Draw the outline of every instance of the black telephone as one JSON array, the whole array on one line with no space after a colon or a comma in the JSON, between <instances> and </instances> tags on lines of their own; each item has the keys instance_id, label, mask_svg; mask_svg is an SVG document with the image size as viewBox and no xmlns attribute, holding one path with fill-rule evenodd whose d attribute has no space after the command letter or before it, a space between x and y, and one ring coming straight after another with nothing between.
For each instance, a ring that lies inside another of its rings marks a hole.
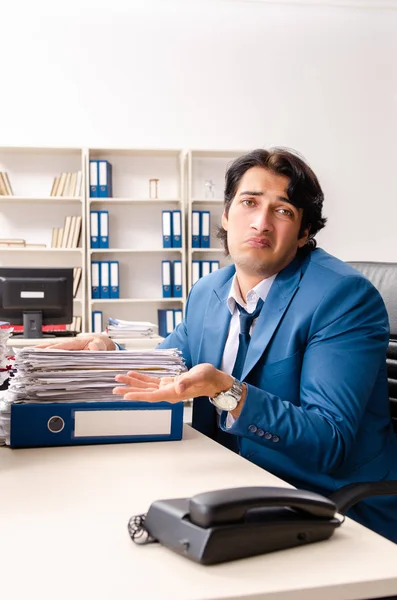
<instances>
[{"instance_id":1,"label":"black telephone","mask_svg":"<svg viewBox=\"0 0 397 600\"><path fill-rule=\"evenodd\" d=\"M198 494L191 498L181 498L155 501L151 505L147 514L131 518L128 525L130 534L135 543L159 542L172 550L197 562L209 565L306 544L328 539L343 522L336 514L342 514L359 500L369 496L397 494L397 481L352 484L340 489L328 498L313 492L277 487L249 487L226 489Z\"/></svg>"}]
</instances>

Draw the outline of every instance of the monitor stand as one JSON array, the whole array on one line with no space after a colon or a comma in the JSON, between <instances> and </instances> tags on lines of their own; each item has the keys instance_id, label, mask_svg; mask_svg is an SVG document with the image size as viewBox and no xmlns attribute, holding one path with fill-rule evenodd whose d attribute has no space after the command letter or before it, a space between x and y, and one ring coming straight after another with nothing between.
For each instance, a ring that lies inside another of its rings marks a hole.
<instances>
[{"instance_id":1,"label":"monitor stand","mask_svg":"<svg viewBox=\"0 0 397 600\"><path fill-rule=\"evenodd\" d=\"M24 311L23 314L23 325L24 329L23 333L13 333L13 337L27 338L31 339L48 338L53 338L57 336L49 334L43 334L42 329L42 311Z\"/></svg>"}]
</instances>

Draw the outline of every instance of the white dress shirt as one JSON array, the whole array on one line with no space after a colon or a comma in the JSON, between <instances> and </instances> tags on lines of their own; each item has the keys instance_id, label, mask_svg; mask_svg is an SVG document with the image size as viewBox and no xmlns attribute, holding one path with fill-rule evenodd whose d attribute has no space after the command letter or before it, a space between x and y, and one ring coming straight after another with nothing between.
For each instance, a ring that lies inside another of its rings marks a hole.
<instances>
[{"instance_id":1,"label":"white dress shirt","mask_svg":"<svg viewBox=\"0 0 397 600\"><path fill-rule=\"evenodd\" d=\"M247 293L247 302L244 302L236 276L236 274L233 279L227 301L228 307L232 317L222 359L221 370L226 373L231 375L233 370L238 351L240 327L239 312L236 303L243 307L248 313L252 313L256 308L259 297L264 303L277 274L265 279L264 279ZM234 419L230 412L228 414L226 424L228 428L233 424ZM250 330L250 336L252 334L257 318L252 323ZM219 415L222 412L218 410Z\"/></svg>"}]
</instances>

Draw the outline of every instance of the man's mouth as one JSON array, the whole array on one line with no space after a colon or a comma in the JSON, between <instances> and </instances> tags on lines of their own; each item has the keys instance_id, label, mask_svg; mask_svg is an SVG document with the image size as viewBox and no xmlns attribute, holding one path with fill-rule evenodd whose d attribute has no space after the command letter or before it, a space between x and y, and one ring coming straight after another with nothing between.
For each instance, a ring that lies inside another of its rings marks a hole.
<instances>
[{"instance_id":1,"label":"man's mouth","mask_svg":"<svg viewBox=\"0 0 397 600\"><path fill-rule=\"evenodd\" d=\"M271 246L270 242L268 239L260 237L252 237L248 239L246 243L252 247L263 248L270 248Z\"/></svg>"}]
</instances>

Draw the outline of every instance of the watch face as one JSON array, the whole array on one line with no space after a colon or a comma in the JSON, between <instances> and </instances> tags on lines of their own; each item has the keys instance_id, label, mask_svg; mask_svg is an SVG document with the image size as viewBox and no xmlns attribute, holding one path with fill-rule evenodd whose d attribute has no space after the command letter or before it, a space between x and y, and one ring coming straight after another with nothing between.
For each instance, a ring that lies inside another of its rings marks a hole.
<instances>
[{"instance_id":1,"label":"watch face","mask_svg":"<svg viewBox=\"0 0 397 600\"><path fill-rule=\"evenodd\" d=\"M235 409L239 403L236 398L230 394L226 393L220 393L217 397L213 399L213 402L216 407L222 410L230 411Z\"/></svg>"}]
</instances>

